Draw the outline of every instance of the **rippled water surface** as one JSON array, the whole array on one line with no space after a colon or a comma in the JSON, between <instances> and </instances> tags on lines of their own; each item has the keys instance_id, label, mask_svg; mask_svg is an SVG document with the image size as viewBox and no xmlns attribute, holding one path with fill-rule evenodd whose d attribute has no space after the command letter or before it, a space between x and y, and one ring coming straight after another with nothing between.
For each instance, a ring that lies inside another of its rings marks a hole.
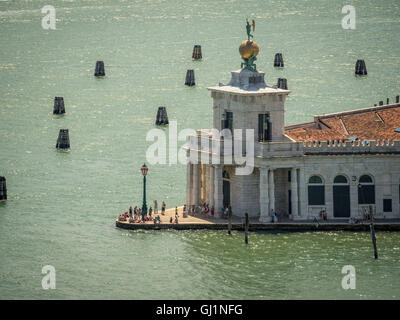
<instances>
[{"instance_id":1,"label":"rippled water surface","mask_svg":"<svg viewBox=\"0 0 400 320\"><path fill-rule=\"evenodd\" d=\"M114 217L130 205L140 204L142 183L139 167L146 161L145 152L151 142L145 142L146 133L153 128L157 106L166 105L170 120L178 120L178 129L211 127L212 101L205 87L229 80L229 71L241 67L237 48L245 36L244 21L246 15L256 20L255 38L261 49L257 62L258 69L265 71L268 84L275 84L278 77L286 77L291 93L286 104L286 124L312 120L312 115L365 107L400 94L400 38L400 6L398 1L362 0L350 2L357 10L357 30L342 30L341 25L343 1L276 1L181 1L53 0L57 16L57 31L46 31L41 28L42 8L48 1L4 1L0 3L0 175L7 178L9 201L0 204L0 298L122 298L253 298L257 299L348 298L362 299L379 298L399 299L400 293L399 247L400 234L379 232L377 236L380 259L374 262L369 234L363 233L251 233L249 246L244 245L242 232L229 237L223 232L192 231L178 232L131 232L115 229ZM168 208L185 202L185 166L167 164L150 166L148 178L148 198L166 201ZM357 290L341 290L341 267L349 264L355 266L357 274ZM48 263L56 268L57 289L45 291L41 286L41 268ZM60 127L70 129L71 148L70 152L56 152L55 145ZM54 96L64 96L67 114L61 117L51 115ZM369 74L367 78L356 78L353 73L356 59L365 59ZM93 75L95 60L105 60L107 77L96 80ZM183 86L186 71L189 67L195 70L196 88ZM194 44L202 44L203 58L202 62L193 62L190 55ZM285 68L277 71L272 65L275 52L283 52Z\"/></svg>"}]
</instances>

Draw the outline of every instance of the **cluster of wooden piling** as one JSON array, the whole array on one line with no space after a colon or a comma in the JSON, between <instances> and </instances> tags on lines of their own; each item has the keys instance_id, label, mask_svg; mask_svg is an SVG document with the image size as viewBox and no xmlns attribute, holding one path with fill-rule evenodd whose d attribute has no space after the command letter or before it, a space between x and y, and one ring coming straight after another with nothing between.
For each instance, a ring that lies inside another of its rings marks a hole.
<instances>
[{"instance_id":1,"label":"cluster of wooden piling","mask_svg":"<svg viewBox=\"0 0 400 320\"><path fill-rule=\"evenodd\" d=\"M65 112L64 100L63 97L55 97L54 99L54 103L53 114L64 114Z\"/></svg>"},{"instance_id":2,"label":"cluster of wooden piling","mask_svg":"<svg viewBox=\"0 0 400 320\"><path fill-rule=\"evenodd\" d=\"M249 216L247 212L245 214L244 230L245 232L245 243L248 244L248 240L249 224ZM231 235L232 233L232 214L231 210L229 210L228 215L228 235Z\"/></svg>"},{"instance_id":3,"label":"cluster of wooden piling","mask_svg":"<svg viewBox=\"0 0 400 320\"><path fill-rule=\"evenodd\" d=\"M357 60L355 68L355 74L358 75L368 75L366 65L364 60Z\"/></svg>"},{"instance_id":4,"label":"cluster of wooden piling","mask_svg":"<svg viewBox=\"0 0 400 320\"><path fill-rule=\"evenodd\" d=\"M277 86L278 88L287 90L288 89L287 84L287 79L285 78L278 78Z\"/></svg>"},{"instance_id":5,"label":"cluster of wooden piling","mask_svg":"<svg viewBox=\"0 0 400 320\"><path fill-rule=\"evenodd\" d=\"M192 56L192 59L197 60L203 59L202 58L202 53L201 46L199 45L194 45Z\"/></svg>"},{"instance_id":6,"label":"cluster of wooden piling","mask_svg":"<svg viewBox=\"0 0 400 320\"><path fill-rule=\"evenodd\" d=\"M66 149L70 148L69 131L68 129L60 129L59 134L56 145L57 150L58 149Z\"/></svg>"},{"instance_id":7,"label":"cluster of wooden piling","mask_svg":"<svg viewBox=\"0 0 400 320\"><path fill-rule=\"evenodd\" d=\"M274 67L284 67L284 63L282 53L277 53L275 54L274 63Z\"/></svg>"},{"instance_id":8,"label":"cluster of wooden piling","mask_svg":"<svg viewBox=\"0 0 400 320\"><path fill-rule=\"evenodd\" d=\"M6 178L2 176L0 176L0 201L7 200L7 193L6 182Z\"/></svg>"},{"instance_id":9,"label":"cluster of wooden piling","mask_svg":"<svg viewBox=\"0 0 400 320\"><path fill-rule=\"evenodd\" d=\"M99 77L103 77L105 76L105 72L104 63L103 61L97 61L96 63L94 76Z\"/></svg>"},{"instance_id":10,"label":"cluster of wooden piling","mask_svg":"<svg viewBox=\"0 0 400 320\"><path fill-rule=\"evenodd\" d=\"M156 120L155 124L158 125L167 125L169 123L167 114L166 107L164 106L160 106L157 113Z\"/></svg>"},{"instance_id":11,"label":"cluster of wooden piling","mask_svg":"<svg viewBox=\"0 0 400 320\"><path fill-rule=\"evenodd\" d=\"M185 85L189 86L193 86L195 85L195 81L194 70L192 69L191 69L187 70L187 71L185 83Z\"/></svg>"}]
</instances>

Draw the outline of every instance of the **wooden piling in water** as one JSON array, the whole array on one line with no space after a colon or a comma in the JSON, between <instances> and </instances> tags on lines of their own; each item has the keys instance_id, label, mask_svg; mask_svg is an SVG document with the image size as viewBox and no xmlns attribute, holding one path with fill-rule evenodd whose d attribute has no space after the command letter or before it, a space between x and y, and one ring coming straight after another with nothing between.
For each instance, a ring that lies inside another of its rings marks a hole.
<instances>
[{"instance_id":1,"label":"wooden piling in water","mask_svg":"<svg viewBox=\"0 0 400 320\"><path fill-rule=\"evenodd\" d=\"M249 222L249 217L247 211L245 214L245 243L248 244L248 238Z\"/></svg>"},{"instance_id":2,"label":"wooden piling in water","mask_svg":"<svg viewBox=\"0 0 400 320\"><path fill-rule=\"evenodd\" d=\"M193 86L195 85L195 81L194 70L192 69L191 69L187 70L187 71L185 83L185 85L189 86Z\"/></svg>"},{"instance_id":3,"label":"wooden piling in water","mask_svg":"<svg viewBox=\"0 0 400 320\"><path fill-rule=\"evenodd\" d=\"M379 101L379 106L382 106L383 105L383 101Z\"/></svg>"},{"instance_id":4,"label":"wooden piling in water","mask_svg":"<svg viewBox=\"0 0 400 320\"><path fill-rule=\"evenodd\" d=\"M155 124L158 125L167 125L169 123L167 114L166 107L162 106L160 108L159 106L157 113L156 120Z\"/></svg>"},{"instance_id":5,"label":"wooden piling in water","mask_svg":"<svg viewBox=\"0 0 400 320\"><path fill-rule=\"evenodd\" d=\"M358 75L367 75L367 70L366 66L365 61L360 59L361 60L357 60L355 68L355 74Z\"/></svg>"},{"instance_id":6,"label":"wooden piling in water","mask_svg":"<svg viewBox=\"0 0 400 320\"><path fill-rule=\"evenodd\" d=\"M284 63L282 53L277 53L275 54L274 63L274 67L284 67Z\"/></svg>"},{"instance_id":7,"label":"wooden piling in water","mask_svg":"<svg viewBox=\"0 0 400 320\"><path fill-rule=\"evenodd\" d=\"M98 61L96 62L95 71L94 75L97 77L101 77L105 76L104 62L102 61Z\"/></svg>"},{"instance_id":8,"label":"wooden piling in water","mask_svg":"<svg viewBox=\"0 0 400 320\"><path fill-rule=\"evenodd\" d=\"M54 100L53 114L63 114L65 113L65 109L63 97L55 97Z\"/></svg>"},{"instance_id":9,"label":"wooden piling in water","mask_svg":"<svg viewBox=\"0 0 400 320\"><path fill-rule=\"evenodd\" d=\"M398 94L396 97L396 103L399 103L400 101L400 97Z\"/></svg>"},{"instance_id":10,"label":"wooden piling in water","mask_svg":"<svg viewBox=\"0 0 400 320\"><path fill-rule=\"evenodd\" d=\"M198 60L202 59L202 54L201 45L194 45L192 56L192 59Z\"/></svg>"},{"instance_id":11,"label":"wooden piling in water","mask_svg":"<svg viewBox=\"0 0 400 320\"><path fill-rule=\"evenodd\" d=\"M287 79L285 78L278 78L277 87L283 89L287 90Z\"/></svg>"},{"instance_id":12,"label":"wooden piling in water","mask_svg":"<svg viewBox=\"0 0 400 320\"><path fill-rule=\"evenodd\" d=\"M387 104L389 104L389 98L387 98Z\"/></svg>"},{"instance_id":13,"label":"wooden piling in water","mask_svg":"<svg viewBox=\"0 0 400 320\"><path fill-rule=\"evenodd\" d=\"M376 241L375 231L374 224L374 218L372 213L371 216L371 220L370 227L371 237L373 245L374 251L374 258L377 259L378 259L378 255Z\"/></svg>"},{"instance_id":14,"label":"wooden piling in water","mask_svg":"<svg viewBox=\"0 0 400 320\"><path fill-rule=\"evenodd\" d=\"M0 201L8 200L7 199L7 193L6 182L6 178L2 176L0 176Z\"/></svg>"},{"instance_id":15,"label":"wooden piling in water","mask_svg":"<svg viewBox=\"0 0 400 320\"><path fill-rule=\"evenodd\" d=\"M59 134L56 145L57 150L58 149L66 149L70 148L69 131L68 129L60 129Z\"/></svg>"},{"instance_id":16,"label":"wooden piling in water","mask_svg":"<svg viewBox=\"0 0 400 320\"><path fill-rule=\"evenodd\" d=\"M229 210L228 215L228 235L231 235L232 225L232 214L231 210Z\"/></svg>"}]
</instances>

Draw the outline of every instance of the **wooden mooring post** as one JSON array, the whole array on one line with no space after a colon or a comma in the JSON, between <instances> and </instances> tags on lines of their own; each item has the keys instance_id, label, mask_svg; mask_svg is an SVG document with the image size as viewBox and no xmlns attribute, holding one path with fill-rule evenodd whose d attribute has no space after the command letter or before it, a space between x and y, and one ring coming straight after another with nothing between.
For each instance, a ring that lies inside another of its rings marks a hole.
<instances>
[{"instance_id":1,"label":"wooden mooring post","mask_svg":"<svg viewBox=\"0 0 400 320\"><path fill-rule=\"evenodd\" d=\"M6 182L6 178L2 176L0 176L0 201L8 200L7 199L7 193Z\"/></svg>"},{"instance_id":2,"label":"wooden mooring post","mask_svg":"<svg viewBox=\"0 0 400 320\"><path fill-rule=\"evenodd\" d=\"M373 245L374 251L374 255L375 259L378 259L378 254L377 250L376 239L374 225L374 220L373 213L371 213L371 218L370 229L371 237Z\"/></svg>"},{"instance_id":3,"label":"wooden mooring post","mask_svg":"<svg viewBox=\"0 0 400 320\"><path fill-rule=\"evenodd\" d=\"M230 209L228 212L228 235L231 235L232 225L232 212Z\"/></svg>"},{"instance_id":4,"label":"wooden mooring post","mask_svg":"<svg viewBox=\"0 0 400 320\"><path fill-rule=\"evenodd\" d=\"M247 211L245 214L245 243L248 244L248 238L249 222L249 217Z\"/></svg>"},{"instance_id":5,"label":"wooden mooring post","mask_svg":"<svg viewBox=\"0 0 400 320\"><path fill-rule=\"evenodd\" d=\"M105 72L104 63L103 61L97 61L96 64L95 69L95 73L93 74L97 77L103 77L105 76Z\"/></svg>"},{"instance_id":6,"label":"wooden mooring post","mask_svg":"<svg viewBox=\"0 0 400 320\"><path fill-rule=\"evenodd\" d=\"M399 103L400 101L400 97L398 94L396 97L396 103Z\"/></svg>"}]
</instances>

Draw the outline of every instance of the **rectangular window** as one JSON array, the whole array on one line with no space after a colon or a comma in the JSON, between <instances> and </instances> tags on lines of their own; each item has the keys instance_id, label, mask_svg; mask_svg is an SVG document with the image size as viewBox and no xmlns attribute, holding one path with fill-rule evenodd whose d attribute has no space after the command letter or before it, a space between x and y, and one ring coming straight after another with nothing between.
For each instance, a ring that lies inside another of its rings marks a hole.
<instances>
[{"instance_id":1,"label":"rectangular window","mask_svg":"<svg viewBox=\"0 0 400 320\"><path fill-rule=\"evenodd\" d=\"M269 113L265 113L267 114L259 114L258 117L258 140L259 142L270 141L271 139L271 124L270 120Z\"/></svg>"},{"instance_id":2,"label":"rectangular window","mask_svg":"<svg viewBox=\"0 0 400 320\"><path fill-rule=\"evenodd\" d=\"M362 185L358 187L358 203L361 204L375 204L375 186L373 185Z\"/></svg>"},{"instance_id":3,"label":"rectangular window","mask_svg":"<svg viewBox=\"0 0 400 320\"><path fill-rule=\"evenodd\" d=\"M325 201L324 186L322 185L315 186L309 185L308 188L308 204L311 205L325 205Z\"/></svg>"},{"instance_id":4,"label":"rectangular window","mask_svg":"<svg viewBox=\"0 0 400 320\"><path fill-rule=\"evenodd\" d=\"M225 118L226 119L222 120L222 129L230 129L232 132L233 126L233 113L231 112L226 112L225 114Z\"/></svg>"},{"instance_id":5,"label":"rectangular window","mask_svg":"<svg viewBox=\"0 0 400 320\"><path fill-rule=\"evenodd\" d=\"M392 212L392 199L383 199L383 211L386 212Z\"/></svg>"}]
</instances>

